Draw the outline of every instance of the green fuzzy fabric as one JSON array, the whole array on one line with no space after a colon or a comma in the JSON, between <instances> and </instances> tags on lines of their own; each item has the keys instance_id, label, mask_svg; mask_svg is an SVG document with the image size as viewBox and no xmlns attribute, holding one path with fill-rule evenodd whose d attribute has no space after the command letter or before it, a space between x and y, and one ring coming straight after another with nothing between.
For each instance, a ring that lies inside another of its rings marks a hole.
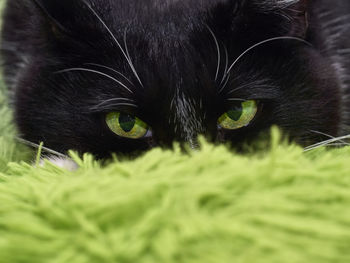
<instances>
[{"instance_id":1,"label":"green fuzzy fabric","mask_svg":"<svg viewBox=\"0 0 350 263\"><path fill-rule=\"evenodd\" d=\"M115 160L103 165L87 154L82 158L72 154L73 159L81 166L76 172L66 171L48 163L43 167L34 166L35 153L14 142L13 136L14 132L10 111L6 105L6 98L3 91L0 96L0 214L0 263L97 263L101 262L140 263L196 263L241 262L254 263L293 262L297 263L350 262L350 167L349 162L350 148L329 150L319 149L306 154L298 146L280 143L278 131L273 130L269 150L244 156L233 153L224 146L214 146L202 141L201 151L184 154L179 150L169 151L155 149L135 160Z\"/></svg>"}]
</instances>

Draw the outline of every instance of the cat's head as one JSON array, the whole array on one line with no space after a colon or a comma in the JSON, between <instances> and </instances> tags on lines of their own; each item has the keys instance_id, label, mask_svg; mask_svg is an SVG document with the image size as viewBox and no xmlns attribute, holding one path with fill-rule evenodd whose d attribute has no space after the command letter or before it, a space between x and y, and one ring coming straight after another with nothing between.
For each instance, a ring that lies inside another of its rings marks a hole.
<instances>
[{"instance_id":1,"label":"cat's head","mask_svg":"<svg viewBox=\"0 0 350 263\"><path fill-rule=\"evenodd\" d=\"M339 116L338 107L339 95L332 71L328 67L329 62L320 56L312 45L307 42L308 30L307 1L287 0L190 0L177 1L145 0L31 0L30 5L30 14L26 32L30 32L29 38L24 44L30 46L30 53L26 68L20 80L16 100L16 119L23 136L32 141L44 141L47 146L62 151L73 149L92 152L100 156L105 156L112 152L128 153L148 149L154 146L171 146L174 141L187 142L195 147L197 135L202 134L213 142L229 142L235 146L251 140L272 125L278 125L292 137L302 143L316 141L313 130L333 135L337 135Z\"/></svg>"}]
</instances>

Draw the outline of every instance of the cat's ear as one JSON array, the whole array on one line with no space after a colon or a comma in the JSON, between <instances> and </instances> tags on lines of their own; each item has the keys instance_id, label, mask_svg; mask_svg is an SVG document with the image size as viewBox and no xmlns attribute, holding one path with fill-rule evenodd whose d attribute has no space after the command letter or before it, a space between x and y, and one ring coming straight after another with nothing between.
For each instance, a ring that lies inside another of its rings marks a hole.
<instances>
[{"instance_id":1,"label":"cat's ear","mask_svg":"<svg viewBox=\"0 0 350 263\"><path fill-rule=\"evenodd\" d=\"M289 35L302 38L306 35L308 28L309 24L308 9L310 1L311 0L299 0L293 1L291 0L292 3L286 8L287 16L291 19L290 22Z\"/></svg>"}]
</instances>

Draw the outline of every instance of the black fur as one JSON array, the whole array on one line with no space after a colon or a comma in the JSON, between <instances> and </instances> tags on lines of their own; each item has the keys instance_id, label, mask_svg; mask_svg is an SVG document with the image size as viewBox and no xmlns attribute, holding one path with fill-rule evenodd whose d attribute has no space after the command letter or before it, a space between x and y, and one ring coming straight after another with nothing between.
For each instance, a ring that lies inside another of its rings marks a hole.
<instances>
[{"instance_id":1,"label":"black fur","mask_svg":"<svg viewBox=\"0 0 350 263\"><path fill-rule=\"evenodd\" d=\"M46 146L62 152L71 149L103 156L116 152L128 153L146 150L156 145L171 146L174 140L193 143L198 134L203 134L213 141L227 141L236 146L251 140L274 124L279 126L294 139L304 145L323 139L315 131L337 136L345 134L350 121L348 111L348 76L350 68L350 17L350 1L338 0L331 4L325 0L141 0L8 0L5 10L2 37L2 52L6 82L13 94L15 117L21 136L33 142L44 141ZM104 121L105 113L114 110L123 111L137 116L150 125L153 133L152 137L134 140L118 137L109 130ZM255 99L259 101L259 114L249 126L235 131L217 129L217 118L232 106L230 99ZM290 37L259 45L248 52L237 62L226 80L224 70L226 62L225 47L227 51L229 65L247 49L257 43L274 37ZM111 79L93 72L63 71L70 68L86 68L108 74L125 84L132 93ZM136 105L101 103L112 98L123 98L134 101ZM217 39L220 50L220 67L217 75L217 50L214 35ZM99 64L118 70L130 80L132 84L111 69L101 67L92 64ZM137 75L128 63L124 39ZM124 54L103 23L107 26L124 50Z\"/></svg>"}]
</instances>

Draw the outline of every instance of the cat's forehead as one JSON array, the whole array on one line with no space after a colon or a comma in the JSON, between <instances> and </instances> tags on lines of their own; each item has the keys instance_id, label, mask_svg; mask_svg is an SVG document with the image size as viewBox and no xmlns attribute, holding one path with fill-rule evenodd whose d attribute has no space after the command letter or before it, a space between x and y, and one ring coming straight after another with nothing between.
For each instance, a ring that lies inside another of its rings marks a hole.
<instances>
[{"instance_id":1,"label":"cat's forehead","mask_svg":"<svg viewBox=\"0 0 350 263\"><path fill-rule=\"evenodd\" d=\"M222 30L229 31L236 14L233 12L238 10L234 5L239 2L244 2L241 0L235 0L231 1L225 0L169 0L165 1L157 0L149 0L143 1L129 0L127 4L128 7L124 7L122 14L118 13L116 2L112 4L114 12L119 15L117 16L106 14L106 22L111 28L118 38L123 39L125 34L131 40L147 43L151 53L156 50L162 49L166 51L170 49L178 48L185 49L191 45L190 40L196 37L201 38L204 30L204 42L213 42L211 34L208 35L208 27L217 22L219 16L226 21L220 25ZM185 54L181 51L178 55Z\"/></svg>"},{"instance_id":2,"label":"cat's forehead","mask_svg":"<svg viewBox=\"0 0 350 263\"><path fill-rule=\"evenodd\" d=\"M108 18L114 22L116 26L120 26L122 27L126 25L135 27L144 28L148 30L155 28L159 30L171 30L171 27L181 26L184 30L186 26L190 26L193 23L199 22L201 20L204 22L215 7L221 4L227 7L243 1L239 0L234 0L230 1L226 0L168 0L164 1L160 0L147 0L143 1L135 0L129 0L125 2L124 0L110 1L111 10L110 14L105 13ZM123 8L123 12L119 13L119 7L122 2ZM232 12L231 16L235 16Z\"/></svg>"},{"instance_id":3,"label":"cat's forehead","mask_svg":"<svg viewBox=\"0 0 350 263\"><path fill-rule=\"evenodd\" d=\"M215 24L222 32L229 32L232 28L239 27L241 23L236 18L243 21L244 25L248 25L255 20L256 14L269 13L277 13L287 6L291 5L300 0L163 0L79 0L75 1L63 0L50 0L46 1L42 0L35 0L51 21L57 24L67 32L83 34L88 35L92 33L103 34L106 30L106 26L118 37L123 37L124 31L144 36L150 39L158 37L160 39L171 38L175 36L183 36L187 33L190 34L195 30L205 29L206 26Z\"/></svg>"}]
</instances>

